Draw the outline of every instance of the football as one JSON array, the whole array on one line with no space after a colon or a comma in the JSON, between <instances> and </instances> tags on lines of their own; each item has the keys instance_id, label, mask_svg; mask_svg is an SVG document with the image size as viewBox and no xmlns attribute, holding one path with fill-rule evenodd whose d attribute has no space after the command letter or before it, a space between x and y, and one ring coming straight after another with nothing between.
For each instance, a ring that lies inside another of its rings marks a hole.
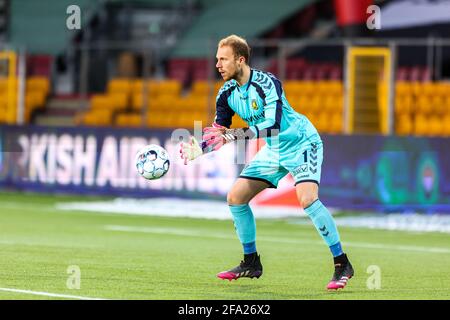
<instances>
[{"instance_id":1,"label":"football","mask_svg":"<svg viewBox=\"0 0 450 320\"><path fill-rule=\"evenodd\" d=\"M146 179L151 180L159 179L165 175L168 171L170 166L170 162L169 158L168 153L165 149L160 146L152 144L144 147L137 152L135 161L137 170L140 175Z\"/></svg>"}]
</instances>

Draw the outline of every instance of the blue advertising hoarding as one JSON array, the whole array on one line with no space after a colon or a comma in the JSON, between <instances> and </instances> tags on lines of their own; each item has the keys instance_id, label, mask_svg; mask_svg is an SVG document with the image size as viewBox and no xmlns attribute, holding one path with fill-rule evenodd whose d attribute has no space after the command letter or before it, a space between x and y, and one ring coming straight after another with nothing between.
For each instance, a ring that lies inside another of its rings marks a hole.
<instances>
[{"instance_id":1,"label":"blue advertising hoarding","mask_svg":"<svg viewBox=\"0 0 450 320\"><path fill-rule=\"evenodd\" d=\"M217 152L209 154L184 167L178 155L178 142L172 130L91 128L54 128L27 126L0 126L0 133L0 186L20 190L55 193L59 192L83 194L97 194L144 197L169 196L197 198L214 198L223 199L244 165L236 163L237 152L231 144ZM366 209L402 211L407 210L438 212L450 212L450 139L445 138L323 135L324 147L324 159L320 192L321 199L330 206L346 209ZM162 180L148 181L138 176L134 164L134 157L139 148L151 143L159 144L166 148L171 156L171 170Z\"/></svg>"}]
</instances>

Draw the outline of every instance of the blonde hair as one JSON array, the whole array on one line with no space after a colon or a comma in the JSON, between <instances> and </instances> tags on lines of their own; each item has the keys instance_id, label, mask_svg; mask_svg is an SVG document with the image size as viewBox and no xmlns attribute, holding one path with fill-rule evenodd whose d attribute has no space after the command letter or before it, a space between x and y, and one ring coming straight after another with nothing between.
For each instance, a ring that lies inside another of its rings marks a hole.
<instances>
[{"instance_id":1,"label":"blonde hair","mask_svg":"<svg viewBox=\"0 0 450 320\"><path fill-rule=\"evenodd\" d=\"M247 65L249 64L250 52L251 51L250 47L245 39L236 35L231 35L225 38L224 38L218 43L218 47L228 46L231 47L233 51L236 58L239 58L240 56L244 57Z\"/></svg>"}]
</instances>

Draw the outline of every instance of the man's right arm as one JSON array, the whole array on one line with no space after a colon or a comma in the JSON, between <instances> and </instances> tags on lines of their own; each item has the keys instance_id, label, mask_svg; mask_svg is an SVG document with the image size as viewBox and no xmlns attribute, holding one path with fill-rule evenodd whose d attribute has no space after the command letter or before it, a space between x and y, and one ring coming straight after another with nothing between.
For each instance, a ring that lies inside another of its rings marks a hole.
<instances>
[{"instance_id":1,"label":"man's right arm","mask_svg":"<svg viewBox=\"0 0 450 320\"><path fill-rule=\"evenodd\" d=\"M218 95L216 99L216 115L212 127L207 128L226 129L230 127L232 122L232 118L235 113L231 108L228 103L228 98L233 90L234 89L230 88L226 90L220 90ZM191 137L190 141L181 143L180 148L181 158L184 159L184 164L187 164L188 161L191 161L200 156L207 153L218 150L221 147L216 143L212 144L212 141L207 141L204 139L200 142L195 139L195 137Z\"/></svg>"},{"instance_id":2,"label":"man's right arm","mask_svg":"<svg viewBox=\"0 0 450 320\"><path fill-rule=\"evenodd\" d=\"M216 115L214 120L214 124L215 123L221 126L228 128L231 126L232 121L232 117L233 117L235 112L232 110L228 103L228 98L231 93L232 88L224 91L220 92L216 100Z\"/></svg>"}]
</instances>

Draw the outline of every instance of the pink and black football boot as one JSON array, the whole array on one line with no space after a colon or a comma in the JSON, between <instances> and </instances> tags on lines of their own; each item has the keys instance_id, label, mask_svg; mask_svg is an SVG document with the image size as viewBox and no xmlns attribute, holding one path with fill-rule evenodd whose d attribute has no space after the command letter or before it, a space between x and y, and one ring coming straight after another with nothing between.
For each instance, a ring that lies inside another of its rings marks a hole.
<instances>
[{"instance_id":1,"label":"pink and black football boot","mask_svg":"<svg viewBox=\"0 0 450 320\"><path fill-rule=\"evenodd\" d=\"M242 277L253 278L258 278L262 275L263 271L262 265L260 261L260 256L255 253L253 254L245 255L243 260L239 265L232 269L228 271L224 271L217 274L217 277L224 280L230 280L228 281L236 280Z\"/></svg>"},{"instance_id":2,"label":"pink and black football boot","mask_svg":"<svg viewBox=\"0 0 450 320\"><path fill-rule=\"evenodd\" d=\"M346 255L347 254L343 254L334 258L335 270L332 278L330 282L328 283L327 288L329 290L334 290L343 289L347 284L349 279L353 277L354 271L351 264Z\"/></svg>"}]
</instances>

